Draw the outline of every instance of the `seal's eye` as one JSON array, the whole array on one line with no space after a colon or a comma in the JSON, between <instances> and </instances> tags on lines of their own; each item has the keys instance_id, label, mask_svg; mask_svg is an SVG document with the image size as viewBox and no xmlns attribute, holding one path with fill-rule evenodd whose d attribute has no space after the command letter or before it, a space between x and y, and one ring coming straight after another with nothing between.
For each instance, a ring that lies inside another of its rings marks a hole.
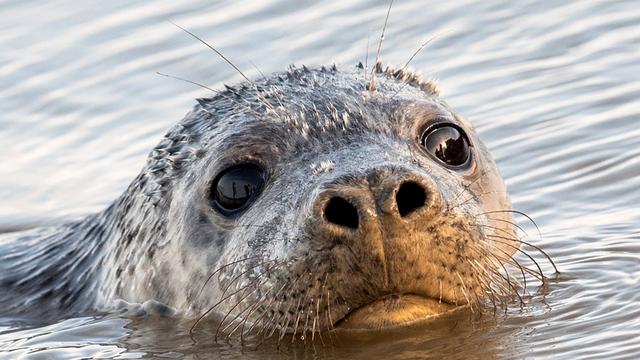
<instances>
[{"instance_id":1,"label":"seal's eye","mask_svg":"<svg viewBox=\"0 0 640 360\"><path fill-rule=\"evenodd\" d=\"M456 167L465 165L471 157L470 145L466 136L462 129L454 125L445 123L446 124L438 124L426 130L421 137L421 145L432 155L448 166Z\"/></svg>"},{"instance_id":2,"label":"seal's eye","mask_svg":"<svg viewBox=\"0 0 640 360\"><path fill-rule=\"evenodd\" d=\"M265 175L263 169L256 165L252 164L241 164L229 168L221 172L212 183L211 194L211 199L215 208L224 215L229 216L235 215L246 208L260 193L265 183Z\"/></svg>"}]
</instances>

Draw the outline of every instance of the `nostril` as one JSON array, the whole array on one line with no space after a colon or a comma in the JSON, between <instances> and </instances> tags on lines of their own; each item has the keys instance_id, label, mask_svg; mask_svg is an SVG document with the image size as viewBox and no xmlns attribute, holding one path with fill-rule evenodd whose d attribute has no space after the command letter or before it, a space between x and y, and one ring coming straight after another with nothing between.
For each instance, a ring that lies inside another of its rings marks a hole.
<instances>
[{"instance_id":1,"label":"nostril","mask_svg":"<svg viewBox=\"0 0 640 360\"><path fill-rule=\"evenodd\" d=\"M359 225L358 213L357 209L353 205L343 198L339 197L332 197L327 203L324 211L324 215L327 221L337 225L354 229L357 229Z\"/></svg>"},{"instance_id":2,"label":"nostril","mask_svg":"<svg viewBox=\"0 0 640 360\"><path fill-rule=\"evenodd\" d=\"M421 185L415 182L410 181L408 182L404 182L399 188L396 194L396 200L399 213L401 217L404 217L424 206L427 201L427 192Z\"/></svg>"}]
</instances>

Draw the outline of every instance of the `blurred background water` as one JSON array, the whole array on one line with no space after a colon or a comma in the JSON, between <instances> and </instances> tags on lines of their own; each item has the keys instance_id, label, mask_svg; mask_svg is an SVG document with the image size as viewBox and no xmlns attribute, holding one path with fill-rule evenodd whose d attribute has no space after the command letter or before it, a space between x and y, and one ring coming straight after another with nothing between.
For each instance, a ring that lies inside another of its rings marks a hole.
<instances>
[{"instance_id":1,"label":"blurred background water","mask_svg":"<svg viewBox=\"0 0 640 360\"><path fill-rule=\"evenodd\" d=\"M640 356L640 40L640 1L459 1L453 2L396 0L392 10L383 49L383 61L402 65L423 41L436 37L412 63L412 67L438 80L449 104L473 121L495 157L509 187L515 208L529 214L539 224L543 237L531 240L551 253L562 273L545 292L537 292L525 310L511 310L506 316L450 319L423 328L358 336L339 345L246 349L203 341L193 344L187 333L189 325L169 319L138 319L113 315L69 319L48 326L28 327L0 324L0 357L13 358L105 357L276 358L284 356L327 358L417 358L449 356L455 358L632 358ZM165 132L194 105L194 98L209 95L206 90L157 75L157 71L191 79L214 88L242 78L202 45L168 22L175 21L218 47L252 78L259 75L253 63L264 73L283 70L290 64L352 66L364 58L369 38L373 53L389 2L385 1L179 1L130 2L1 0L0 5L0 143L2 147L0 177L0 229L7 230L68 220L101 210L120 194L141 168L147 154Z\"/></svg>"}]
</instances>

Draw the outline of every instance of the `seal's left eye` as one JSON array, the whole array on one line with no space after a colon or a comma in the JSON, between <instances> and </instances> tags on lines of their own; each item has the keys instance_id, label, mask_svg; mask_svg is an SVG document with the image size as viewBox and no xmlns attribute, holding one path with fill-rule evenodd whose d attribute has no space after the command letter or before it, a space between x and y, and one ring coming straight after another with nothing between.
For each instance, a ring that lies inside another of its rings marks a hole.
<instances>
[{"instance_id":1,"label":"seal's left eye","mask_svg":"<svg viewBox=\"0 0 640 360\"><path fill-rule=\"evenodd\" d=\"M421 144L425 149L428 152L446 165L453 167L458 167L466 164L471 156L470 145L466 136L460 128L451 124L443 123L430 128L421 135Z\"/></svg>"},{"instance_id":2,"label":"seal's left eye","mask_svg":"<svg viewBox=\"0 0 640 360\"><path fill-rule=\"evenodd\" d=\"M224 215L229 216L235 215L248 207L260 193L265 183L265 177L264 170L258 166L253 164L241 164L229 168L221 172L212 183L211 195L211 199L215 208Z\"/></svg>"}]
</instances>

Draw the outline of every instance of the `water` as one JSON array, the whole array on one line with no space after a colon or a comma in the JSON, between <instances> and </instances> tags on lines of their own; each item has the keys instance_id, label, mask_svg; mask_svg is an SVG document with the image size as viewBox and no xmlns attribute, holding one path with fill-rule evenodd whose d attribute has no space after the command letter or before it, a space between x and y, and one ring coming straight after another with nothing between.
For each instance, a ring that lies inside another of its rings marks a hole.
<instances>
[{"instance_id":1,"label":"water","mask_svg":"<svg viewBox=\"0 0 640 360\"><path fill-rule=\"evenodd\" d=\"M285 356L329 358L417 358L446 356L480 358L633 358L640 354L640 170L640 4L636 1L591 1L575 2L395 1L382 51L385 62L403 64L422 41L436 37L411 65L438 80L448 103L472 120L495 157L509 187L515 207L535 218L544 236L531 240L551 253L562 274L544 291L535 291L527 309L511 309L507 315L478 317L462 315L421 327L380 334L348 335L339 344L275 347L266 343L255 350L211 341L213 334L202 333L195 346L187 334L190 323L173 319L110 315L69 319L50 325L0 324L0 358L104 357L111 358L166 357L278 358ZM126 2L0 1L0 143L4 145L0 170L0 228L7 230L68 220L101 210L125 188L145 162L146 154L168 128L188 111L196 98L208 95L206 90L156 75L156 71L185 77L216 88L241 78L212 53L168 22L176 21L219 47L252 77L260 76L253 63L266 73L283 70L289 63L353 65L364 58L369 36L373 53L388 2L313 2L185 1L130 4Z\"/></svg>"}]
</instances>

